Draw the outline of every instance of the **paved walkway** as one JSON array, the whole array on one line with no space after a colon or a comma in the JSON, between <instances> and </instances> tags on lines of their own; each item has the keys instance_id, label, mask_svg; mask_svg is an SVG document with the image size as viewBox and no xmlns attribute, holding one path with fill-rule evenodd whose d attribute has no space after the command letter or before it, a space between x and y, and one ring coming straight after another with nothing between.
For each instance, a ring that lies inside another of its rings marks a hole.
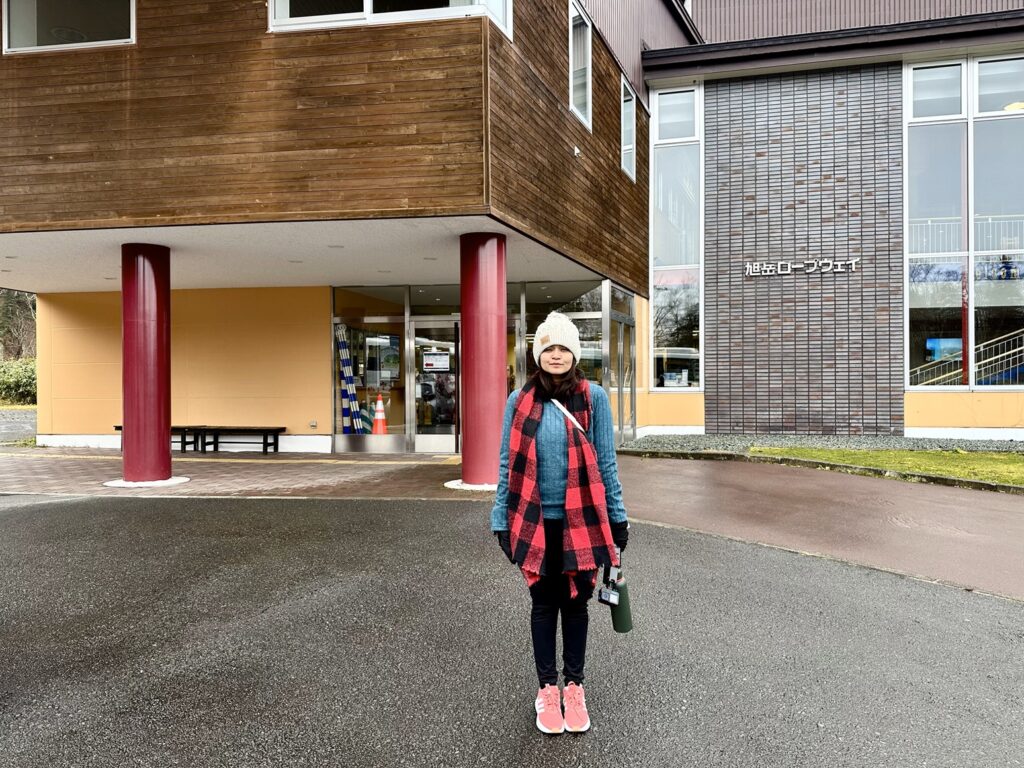
<instances>
[{"instance_id":1,"label":"paved walkway","mask_svg":"<svg viewBox=\"0 0 1024 768\"><path fill-rule=\"evenodd\" d=\"M1019 548L1024 536L1024 501L1018 496L916 484L792 467L728 462L622 457L620 463L626 506L633 518L819 555L1024 600L1024 559ZM469 493L445 489L444 482L460 477L459 457L418 455L381 455L219 454L215 456L174 453L174 474L192 477L190 483L166 488L125 490L105 488L101 483L120 476L120 454L112 451L23 448L0 448L0 492L26 494L101 495L111 497L172 496L213 496L491 500L491 493Z\"/></svg>"}]
</instances>

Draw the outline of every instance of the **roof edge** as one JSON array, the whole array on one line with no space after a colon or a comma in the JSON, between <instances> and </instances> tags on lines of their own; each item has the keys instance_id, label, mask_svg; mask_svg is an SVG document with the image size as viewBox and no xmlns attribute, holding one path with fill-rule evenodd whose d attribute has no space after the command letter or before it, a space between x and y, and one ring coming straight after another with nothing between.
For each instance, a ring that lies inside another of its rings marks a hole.
<instances>
[{"instance_id":1,"label":"roof edge","mask_svg":"<svg viewBox=\"0 0 1024 768\"><path fill-rule=\"evenodd\" d=\"M925 41L947 39L961 35L982 36L1000 34L1018 30L1024 33L1024 10L1014 10L885 25L719 43L707 43L669 49L643 51L642 57L645 73L697 65L710 66L732 62L741 59L753 65L777 56L789 56L804 53L818 60L832 52L840 53L848 49L881 44L891 45L906 41L919 44Z\"/></svg>"}]
</instances>

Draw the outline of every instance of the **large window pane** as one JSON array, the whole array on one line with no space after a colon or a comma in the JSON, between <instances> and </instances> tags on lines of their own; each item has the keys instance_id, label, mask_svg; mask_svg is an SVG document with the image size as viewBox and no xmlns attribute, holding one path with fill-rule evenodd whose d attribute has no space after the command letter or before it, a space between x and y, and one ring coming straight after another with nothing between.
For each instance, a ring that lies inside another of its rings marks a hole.
<instances>
[{"instance_id":1,"label":"large window pane","mask_svg":"<svg viewBox=\"0 0 1024 768\"><path fill-rule=\"evenodd\" d=\"M335 324L335 365L337 378L336 429L339 434L370 434L376 400L379 394L384 402L388 434L405 434L404 341L404 322L378 324L357 322Z\"/></svg>"},{"instance_id":2,"label":"large window pane","mask_svg":"<svg viewBox=\"0 0 1024 768\"><path fill-rule=\"evenodd\" d=\"M975 216L975 250L982 251L1024 250L1024 192L1021 187L1024 180L1024 117L1015 119L980 120L975 123L975 166L974 170Z\"/></svg>"},{"instance_id":3,"label":"large window pane","mask_svg":"<svg viewBox=\"0 0 1024 768\"><path fill-rule=\"evenodd\" d=\"M653 241L652 246L654 267L699 264L700 208L700 190L699 145L695 144L655 147L654 152L654 182L652 191L653 215Z\"/></svg>"},{"instance_id":4,"label":"large window pane","mask_svg":"<svg viewBox=\"0 0 1024 768\"><path fill-rule=\"evenodd\" d=\"M631 177L635 179L635 125L636 121L635 104L635 98L632 91L624 81L622 85L621 125L621 166Z\"/></svg>"},{"instance_id":5,"label":"large window pane","mask_svg":"<svg viewBox=\"0 0 1024 768\"><path fill-rule=\"evenodd\" d=\"M700 345L699 267L655 271L652 304L652 321L654 340L654 367L655 385L672 388L695 387L700 385L699 357Z\"/></svg>"},{"instance_id":6,"label":"large window pane","mask_svg":"<svg viewBox=\"0 0 1024 768\"><path fill-rule=\"evenodd\" d=\"M975 261L975 380L978 385L1024 385L1024 251L1016 254L1006 254L978 256Z\"/></svg>"},{"instance_id":7,"label":"large window pane","mask_svg":"<svg viewBox=\"0 0 1024 768\"><path fill-rule=\"evenodd\" d=\"M590 105L591 33L590 23L576 7L572 4L570 16L570 94L572 106L588 124L591 117Z\"/></svg>"},{"instance_id":8,"label":"large window pane","mask_svg":"<svg viewBox=\"0 0 1024 768\"><path fill-rule=\"evenodd\" d=\"M696 136L695 91L690 91L671 93L663 93L658 96L658 115L657 140L692 138Z\"/></svg>"},{"instance_id":9,"label":"large window pane","mask_svg":"<svg viewBox=\"0 0 1024 768\"><path fill-rule=\"evenodd\" d=\"M372 0L372 9L374 13L408 12L413 11L465 6L473 4L477 0Z\"/></svg>"},{"instance_id":10,"label":"large window pane","mask_svg":"<svg viewBox=\"0 0 1024 768\"><path fill-rule=\"evenodd\" d=\"M961 385L967 383L963 365L963 352L967 348L968 316L967 312L966 257L959 256L911 257L909 265L909 382L911 386L924 386Z\"/></svg>"},{"instance_id":11,"label":"large window pane","mask_svg":"<svg viewBox=\"0 0 1024 768\"><path fill-rule=\"evenodd\" d=\"M983 62L978 65L979 108L979 112L1020 111L1024 110L1024 58Z\"/></svg>"},{"instance_id":12,"label":"large window pane","mask_svg":"<svg viewBox=\"0 0 1024 768\"><path fill-rule=\"evenodd\" d=\"M966 206L966 123L961 123L911 126L909 130L908 165L908 185L909 217L908 248L910 253L935 253L964 251L967 247L964 217Z\"/></svg>"},{"instance_id":13,"label":"large window pane","mask_svg":"<svg viewBox=\"0 0 1024 768\"><path fill-rule=\"evenodd\" d=\"M360 13L364 11L363 0L278 0L277 7L279 18L303 18Z\"/></svg>"},{"instance_id":14,"label":"large window pane","mask_svg":"<svg viewBox=\"0 0 1024 768\"><path fill-rule=\"evenodd\" d=\"M131 18L132 0L91 0L87 3L80 0L7 0L8 15L7 22L8 44L9 48L28 48L46 46L70 45L114 41L128 41L131 37Z\"/></svg>"},{"instance_id":15,"label":"large window pane","mask_svg":"<svg viewBox=\"0 0 1024 768\"><path fill-rule=\"evenodd\" d=\"M913 70L913 117L917 118L950 115L960 115L962 111L961 96L962 66L958 64L946 66L917 68Z\"/></svg>"}]
</instances>

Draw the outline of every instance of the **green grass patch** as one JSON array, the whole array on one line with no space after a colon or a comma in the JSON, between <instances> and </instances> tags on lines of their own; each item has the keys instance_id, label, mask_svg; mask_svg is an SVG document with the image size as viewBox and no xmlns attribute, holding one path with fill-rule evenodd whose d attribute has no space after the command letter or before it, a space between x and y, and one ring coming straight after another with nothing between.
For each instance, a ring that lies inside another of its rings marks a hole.
<instances>
[{"instance_id":1,"label":"green grass patch","mask_svg":"<svg viewBox=\"0 0 1024 768\"><path fill-rule=\"evenodd\" d=\"M795 448L751 447L750 454L812 460L912 473L925 474L1012 485L1024 486L1024 453L1008 453L906 450L854 450Z\"/></svg>"},{"instance_id":2,"label":"green grass patch","mask_svg":"<svg viewBox=\"0 0 1024 768\"><path fill-rule=\"evenodd\" d=\"M38 405L32 404L16 404L0 399L0 410L36 411Z\"/></svg>"}]
</instances>

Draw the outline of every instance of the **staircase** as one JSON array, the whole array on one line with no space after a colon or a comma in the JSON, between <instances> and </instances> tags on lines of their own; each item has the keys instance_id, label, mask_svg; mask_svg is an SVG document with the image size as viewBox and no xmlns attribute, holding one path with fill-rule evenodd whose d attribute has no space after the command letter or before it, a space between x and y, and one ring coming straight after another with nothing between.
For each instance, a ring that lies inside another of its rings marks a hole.
<instances>
[{"instance_id":1,"label":"staircase","mask_svg":"<svg viewBox=\"0 0 1024 768\"><path fill-rule=\"evenodd\" d=\"M1024 327L1003 336L985 342L975 347L975 377L977 385L1024 385ZM963 358L962 353L927 363L910 370L910 386L950 386L963 384Z\"/></svg>"}]
</instances>

